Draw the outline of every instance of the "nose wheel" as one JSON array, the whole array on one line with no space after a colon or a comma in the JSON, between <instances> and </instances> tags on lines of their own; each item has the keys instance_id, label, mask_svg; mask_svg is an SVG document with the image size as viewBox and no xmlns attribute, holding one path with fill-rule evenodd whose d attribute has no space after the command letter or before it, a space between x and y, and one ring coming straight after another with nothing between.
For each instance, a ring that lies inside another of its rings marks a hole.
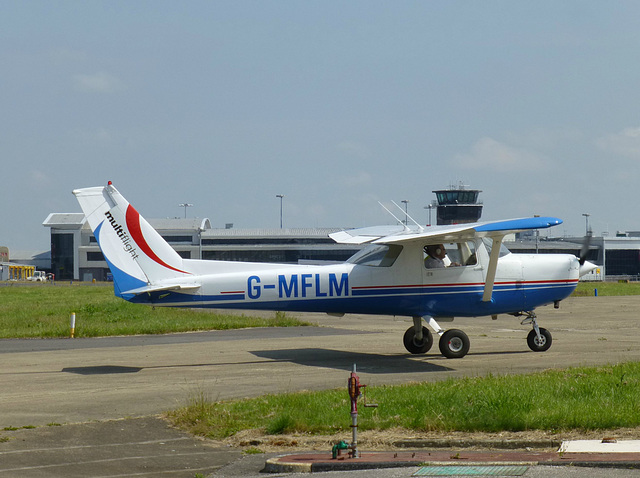
<instances>
[{"instance_id":1,"label":"nose wheel","mask_svg":"<svg viewBox=\"0 0 640 478\"><path fill-rule=\"evenodd\" d=\"M532 311L524 312L527 316L521 323L522 325L531 324L533 328L529 333L527 337L527 343L530 349L535 352L543 352L549 349L552 344L552 337L550 332L546 329L538 326L535 313Z\"/></svg>"},{"instance_id":2,"label":"nose wheel","mask_svg":"<svg viewBox=\"0 0 640 478\"><path fill-rule=\"evenodd\" d=\"M470 341L467 335L463 331L456 329L451 329L444 332L440 338L439 347L442 354L447 358L462 358L468 353L470 346Z\"/></svg>"}]
</instances>

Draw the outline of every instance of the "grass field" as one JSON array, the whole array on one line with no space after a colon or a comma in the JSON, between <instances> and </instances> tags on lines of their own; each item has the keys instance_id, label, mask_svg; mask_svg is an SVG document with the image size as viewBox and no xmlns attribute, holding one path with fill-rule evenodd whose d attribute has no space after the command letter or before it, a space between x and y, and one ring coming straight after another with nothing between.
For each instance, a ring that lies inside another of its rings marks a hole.
<instances>
[{"instance_id":1,"label":"grass field","mask_svg":"<svg viewBox=\"0 0 640 478\"><path fill-rule=\"evenodd\" d=\"M18 284L6 282L0 284L0 338L68 337L69 333L69 319L72 312L76 314L76 337L86 337L143 334L156 334L202 330L228 329L250 327L311 325L281 313L275 313L272 319L225 314L217 314L204 310L161 308L132 304L115 297L111 285L69 284ZM640 283L580 283L574 295L579 296L593 296L596 287L599 295L640 295Z\"/></svg>"},{"instance_id":2,"label":"grass field","mask_svg":"<svg viewBox=\"0 0 640 478\"><path fill-rule=\"evenodd\" d=\"M373 409L360 407L359 429L363 430L401 428L409 432L432 431L473 431L486 432L542 430L559 432L569 430L603 430L640 426L640 408L636 405L640 390L640 363L628 363L601 367L553 370L527 375L514 375L453 379L440 382L378 387L366 390L368 401L378 403L380 407ZM263 396L255 399L215 402L202 394L195 394L185 407L169 413L169 419L177 426L194 434L217 439L228 437L242 430L257 428L268 434L300 433L307 434L350 433L349 399L345 389ZM593 296L596 287L600 296L640 295L640 283L580 283L574 296Z\"/></svg>"},{"instance_id":3,"label":"grass field","mask_svg":"<svg viewBox=\"0 0 640 478\"><path fill-rule=\"evenodd\" d=\"M115 297L111 286L97 285L42 284L22 285L8 283L0 286L0 338L38 338L69 337L71 312L76 314L75 337L82 337L169 333L202 330L211 330L253 327L311 325L280 313L274 313L272 319L226 314L216 314L206 310L166 308L154 308L144 305L132 304Z\"/></svg>"},{"instance_id":4,"label":"grass field","mask_svg":"<svg viewBox=\"0 0 640 478\"><path fill-rule=\"evenodd\" d=\"M640 408L636 405L640 392L640 364L631 363L606 367L557 370L522 376L496 376L450 380L441 382L371 388L367 390L369 400L381 404L377 409L361 409L361 430L398 427L418 431L497 431L591 429L605 429L640 426ZM207 311L161 308L131 304L115 297L111 286L46 284L21 285L1 284L0 289L0 337L67 337L69 333L69 315L76 312L76 337L163 333L262 326L310 325L274 312L274 319L217 314ZM188 406L168 414L176 425L195 434L215 438L227 437L243 429L260 428L271 434L295 432L321 434L349 431L348 397L344 389L312 393L296 393L229 402L213 402L202 394L193 395ZM640 283L580 283L575 295L592 296L596 287L600 295L640 295Z\"/></svg>"},{"instance_id":5,"label":"grass field","mask_svg":"<svg viewBox=\"0 0 640 478\"><path fill-rule=\"evenodd\" d=\"M360 430L401 428L411 431L481 431L486 432L540 430L554 431L608 429L640 426L640 408L636 405L640 390L640 363L629 363L621 365L548 371L532 374L452 379L441 382L367 388L367 399L380 405L375 409L359 407L359 426ZM170 413L169 417L175 425L197 435L218 439L228 437L241 430L258 428L269 434L293 433L330 434L350 431L349 399L346 389L327 391L264 396L259 398L226 402L211 402L201 395L193 397L188 406Z\"/></svg>"},{"instance_id":6,"label":"grass field","mask_svg":"<svg viewBox=\"0 0 640 478\"><path fill-rule=\"evenodd\" d=\"M595 296L594 290L597 289L599 296L617 296L640 295L640 282L579 282L578 286L573 296Z\"/></svg>"}]
</instances>

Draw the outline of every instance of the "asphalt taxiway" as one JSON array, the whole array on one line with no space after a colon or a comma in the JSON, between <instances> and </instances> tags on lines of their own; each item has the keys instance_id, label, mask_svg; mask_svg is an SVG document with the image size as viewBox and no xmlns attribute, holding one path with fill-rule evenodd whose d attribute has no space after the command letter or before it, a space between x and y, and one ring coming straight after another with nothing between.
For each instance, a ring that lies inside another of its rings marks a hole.
<instances>
[{"instance_id":1,"label":"asphalt taxiway","mask_svg":"<svg viewBox=\"0 0 640 478\"><path fill-rule=\"evenodd\" d=\"M300 314L301 318L320 326L279 329L251 329L167 335L89 339L0 340L0 428L19 428L13 431L0 431L0 476L17 476L3 468L7 456L19 457L19 445L37 447L38 436L64 434L74 426L76 431L127 418L132 423L182 405L195 394L203 394L214 400L256 396L269 393L344 387L351 368L356 362L361 381L369 386L433 380L490 373L523 373L550 368L640 360L640 336L637 325L640 297L585 297L567 299L558 310L548 307L538 309L538 322L553 333L553 346L546 353L532 353L526 346L526 335L529 329L513 317L456 319L454 323L441 326L466 330L471 340L471 350L465 358L456 360L442 358L436 346L425 356L410 356L402 347L402 335L412 322L407 318L349 315L339 318L318 314ZM44 456L56 455L42 452L21 455L34 467L18 476L75 476L70 469L59 475ZM110 458L95 457L86 460L101 474L87 473L91 476L119 476L107 470ZM145 437L136 440L130 432L131 443L142 443L139 457L147 449L152 456L165 453ZM222 449L231 462L238 459L237 450ZM201 466L209 471L228 466L229 462ZM74 454L65 454L67 460L82 455L82 447ZM116 435L107 445L127 441ZM212 450L210 446L188 436L197 445ZM100 450L100 438L94 438L95 450ZM163 476L154 471L147 476ZM82 327L79 315L76 327Z\"/></svg>"}]
</instances>

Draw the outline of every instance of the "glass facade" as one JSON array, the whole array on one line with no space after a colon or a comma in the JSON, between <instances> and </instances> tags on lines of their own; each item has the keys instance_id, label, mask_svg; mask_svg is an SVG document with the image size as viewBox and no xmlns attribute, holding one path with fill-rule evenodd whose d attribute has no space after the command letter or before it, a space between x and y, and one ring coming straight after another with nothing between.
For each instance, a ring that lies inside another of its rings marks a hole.
<instances>
[{"instance_id":1,"label":"glass facade","mask_svg":"<svg viewBox=\"0 0 640 478\"><path fill-rule=\"evenodd\" d=\"M438 204L442 205L463 204L476 204L478 197L480 191L476 190L447 190L445 191L435 191L438 203Z\"/></svg>"},{"instance_id":2,"label":"glass facade","mask_svg":"<svg viewBox=\"0 0 640 478\"><path fill-rule=\"evenodd\" d=\"M606 262L605 266L607 275L610 276L639 275L640 267L640 250L608 250L606 253Z\"/></svg>"},{"instance_id":3,"label":"glass facade","mask_svg":"<svg viewBox=\"0 0 640 478\"><path fill-rule=\"evenodd\" d=\"M345 261L353 254L353 250L349 251L339 250L273 250L275 249L265 250L257 249L253 250L202 251L203 259L211 260L251 262L272 263L298 263L299 260L322 261Z\"/></svg>"},{"instance_id":4,"label":"glass facade","mask_svg":"<svg viewBox=\"0 0 640 478\"><path fill-rule=\"evenodd\" d=\"M455 206L451 205L447 206L438 206L437 211L437 223L440 225L464 223L476 222L480 219L482 212L483 205L459 205Z\"/></svg>"},{"instance_id":5,"label":"glass facade","mask_svg":"<svg viewBox=\"0 0 640 478\"><path fill-rule=\"evenodd\" d=\"M51 255L52 271L55 275L56 280L74 280L74 237L73 233L59 233L51 235Z\"/></svg>"},{"instance_id":6,"label":"glass facade","mask_svg":"<svg viewBox=\"0 0 640 478\"><path fill-rule=\"evenodd\" d=\"M103 253L100 251L96 251L98 252L87 252L87 261L94 262L104 262L105 260Z\"/></svg>"},{"instance_id":7,"label":"glass facade","mask_svg":"<svg viewBox=\"0 0 640 478\"><path fill-rule=\"evenodd\" d=\"M324 238L320 237L304 238L300 237L288 238L266 238L262 237L248 238L243 238L226 237L222 238L218 238L202 239L202 245L307 245L328 244L332 245L336 243L329 237Z\"/></svg>"}]
</instances>

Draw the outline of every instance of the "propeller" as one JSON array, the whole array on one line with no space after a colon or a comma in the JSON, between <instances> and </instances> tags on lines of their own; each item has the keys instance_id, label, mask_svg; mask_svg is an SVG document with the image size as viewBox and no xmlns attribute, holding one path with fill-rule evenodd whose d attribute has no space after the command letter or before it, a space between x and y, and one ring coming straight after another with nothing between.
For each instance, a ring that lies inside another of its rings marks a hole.
<instances>
[{"instance_id":1,"label":"propeller","mask_svg":"<svg viewBox=\"0 0 640 478\"><path fill-rule=\"evenodd\" d=\"M589 228L584 238L581 249L580 253L579 262L579 275L580 277L596 269L598 266L586 260L589 250L591 242L593 235L591 228Z\"/></svg>"}]
</instances>

